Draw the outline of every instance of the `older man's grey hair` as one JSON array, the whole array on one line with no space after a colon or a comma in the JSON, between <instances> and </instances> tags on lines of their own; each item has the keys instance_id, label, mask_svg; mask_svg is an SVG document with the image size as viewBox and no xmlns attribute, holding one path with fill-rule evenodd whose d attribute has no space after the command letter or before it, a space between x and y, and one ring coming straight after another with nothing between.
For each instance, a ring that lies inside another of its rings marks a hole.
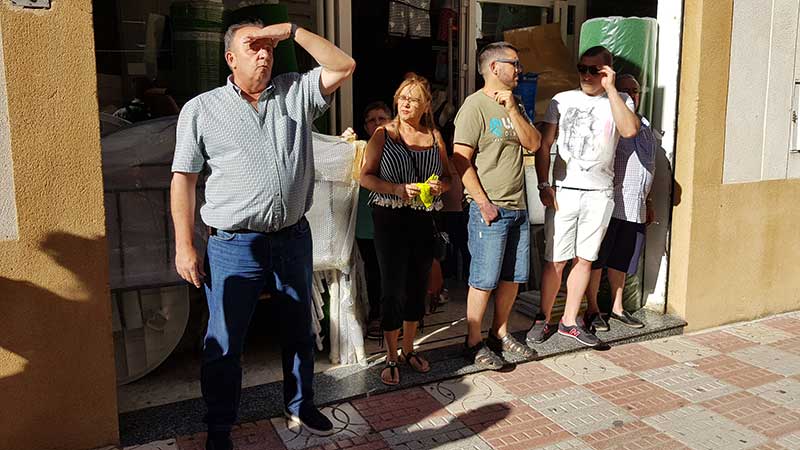
<instances>
[{"instance_id":1,"label":"older man's grey hair","mask_svg":"<svg viewBox=\"0 0 800 450\"><path fill-rule=\"evenodd\" d=\"M486 79L485 71L488 70L488 66L495 60L504 56L505 51L509 49L518 52L518 49L509 42L502 41L491 43L482 48L478 56L478 72Z\"/></svg>"},{"instance_id":2,"label":"older man's grey hair","mask_svg":"<svg viewBox=\"0 0 800 450\"><path fill-rule=\"evenodd\" d=\"M229 51L235 34L239 29L247 27L253 27L264 28L264 23L257 19L248 19L243 21L233 24L228 27L224 36L224 51L227 52Z\"/></svg>"}]
</instances>

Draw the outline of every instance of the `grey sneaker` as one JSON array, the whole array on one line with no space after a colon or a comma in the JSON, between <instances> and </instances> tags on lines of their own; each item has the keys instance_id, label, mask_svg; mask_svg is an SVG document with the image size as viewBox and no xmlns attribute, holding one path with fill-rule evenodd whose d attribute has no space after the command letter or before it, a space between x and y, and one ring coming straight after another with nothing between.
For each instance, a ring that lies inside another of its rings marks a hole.
<instances>
[{"instance_id":1,"label":"grey sneaker","mask_svg":"<svg viewBox=\"0 0 800 450\"><path fill-rule=\"evenodd\" d=\"M504 352L515 358L531 359L537 357L537 352L533 349L521 343L517 340L508 332L502 339L495 336L490 332L487 338L486 343L489 348L496 353L502 355Z\"/></svg>"},{"instance_id":2,"label":"grey sneaker","mask_svg":"<svg viewBox=\"0 0 800 450\"><path fill-rule=\"evenodd\" d=\"M609 325L601 313L588 313L583 316L584 325L588 330L592 330L604 332L609 331L610 328Z\"/></svg>"},{"instance_id":3,"label":"grey sneaker","mask_svg":"<svg viewBox=\"0 0 800 450\"><path fill-rule=\"evenodd\" d=\"M556 325L551 325L543 320L541 321L536 321L526 335L526 344L530 347L536 344L542 344L554 334L556 333L557 329Z\"/></svg>"},{"instance_id":4,"label":"grey sneaker","mask_svg":"<svg viewBox=\"0 0 800 450\"><path fill-rule=\"evenodd\" d=\"M581 344L590 347L594 347L600 345L601 341L595 336L579 326L567 326L562 323L559 323L558 328L558 333L561 335L573 338Z\"/></svg>"},{"instance_id":5,"label":"grey sneaker","mask_svg":"<svg viewBox=\"0 0 800 450\"><path fill-rule=\"evenodd\" d=\"M644 323L626 311L623 311L622 315L618 315L612 312L610 314L609 318L620 322L624 325L633 328L642 328L645 326Z\"/></svg>"}]
</instances>

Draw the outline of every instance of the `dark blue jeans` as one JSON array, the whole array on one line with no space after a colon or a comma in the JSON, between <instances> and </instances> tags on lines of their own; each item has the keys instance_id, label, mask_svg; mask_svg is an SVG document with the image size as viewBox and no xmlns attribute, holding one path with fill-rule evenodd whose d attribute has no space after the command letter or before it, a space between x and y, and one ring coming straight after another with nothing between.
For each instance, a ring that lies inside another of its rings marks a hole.
<instances>
[{"instance_id":1,"label":"dark blue jeans","mask_svg":"<svg viewBox=\"0 0 800 450\"><path fill-rule=\"evenodd\" d=\"M274 233L231 233L219 230L209 238L206 255L206 277L205 286L209 312L208 330L205 337L201 375L202 393L208 409L205 420L210 431L229 431L236 420L241 391L242 371L240 362L247 330L259 296L263 292L269 292L279 314L275 322L279 328L282 351L284 402L286 409L293 414L299 414L301 409L313 407L314 339L311 323L311 293L313 264L311 232L307 220L303 217L298 223Z\"/></svg>"}]
</instances>

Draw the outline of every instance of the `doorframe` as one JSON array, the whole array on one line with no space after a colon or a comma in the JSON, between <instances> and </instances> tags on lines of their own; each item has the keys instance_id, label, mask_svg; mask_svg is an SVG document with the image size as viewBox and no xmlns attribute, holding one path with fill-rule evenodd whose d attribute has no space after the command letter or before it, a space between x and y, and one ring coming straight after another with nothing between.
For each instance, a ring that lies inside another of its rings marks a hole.
<instances>
[{"instance_id":1,"label":"doorframe","mask_svg":"<svg viewBox=\"0 0 800 450\"><path fill-rule=\"evenodd\" d=\"M317 11L324 13L324 20L318 20L322 37L323 36L350 56L353 52L352 39L352 0L324 0L318 0ZM353 101L353 80L351 76L343 83L335 94L329 109L329 126L331 135L337 135L348 127L352 127L354 110Z\"/></svg>"},{"instance_id":2,"label":"doorframe","mask_svg":"<svg viewBox=\"0 0 800 450\"><path fill-rule=\"evenodd\" d=\"M660 106L650 119L654 128L663 131L662 147L669 171L663 180L655 180L651 194L655 200L657 216L661 223L652 225L648 231L646 247L642 277L644 306L655 311L666 312L668 297L668 286L671 245L672 210L678 99L680 84L680 60L684 7L684 1L658 0L657 15L659 29L658 44L658 65L656 71L656 100ZM460 33L459 56L462 62L459 79L459 99L462 103L466 97L475 91L475 69L477 65L477 7L479 2L547 7L555 7L556 2L572 5L581 0L461 0L461 15L464 31ZM576 52L579 45L580 26L586 19L586 12L578 10L575 19L576 32L575 40ZM566 43L566 25L562 25L562 38Z\"/></svg>"}]
</instances>

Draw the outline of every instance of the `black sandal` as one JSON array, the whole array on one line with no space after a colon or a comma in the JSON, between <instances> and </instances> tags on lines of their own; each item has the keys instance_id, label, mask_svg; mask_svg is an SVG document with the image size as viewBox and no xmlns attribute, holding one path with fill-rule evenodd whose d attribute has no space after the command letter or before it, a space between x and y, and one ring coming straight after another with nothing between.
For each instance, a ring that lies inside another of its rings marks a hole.
<instances>
[{"instance_id":1,"label":"black sandal","mask_svg":"<svg viewBox=\"0 0 800 450\"><path fill-rule=\"evenodd\" d=\"M396 361L388 361L387 359L385 367L381 371L380 376L381 382L385 385L390 386L394 386L399 384L399 369ZM383 376L383 374L386 369L389 369L390 377L392 379L396 377L398 381L394 382L395 381L387 381Z\"/></svg>"},{"instance_id":2,"label":"black sandal","mask_svg":"<svg viewBox=\"0 0 800 450\"><path fill-rule=\"evenodd\" d=\"M429 360L427 370L422 370L410 363L413 358L419 367L423 366L423 361L426 361L415 351L410 352L406 354L401 348L401 353L399 357L403 362L407 364L411 369L418 373L426 373L431 370L431 366Z\"/></svg>"}]
</instances>

